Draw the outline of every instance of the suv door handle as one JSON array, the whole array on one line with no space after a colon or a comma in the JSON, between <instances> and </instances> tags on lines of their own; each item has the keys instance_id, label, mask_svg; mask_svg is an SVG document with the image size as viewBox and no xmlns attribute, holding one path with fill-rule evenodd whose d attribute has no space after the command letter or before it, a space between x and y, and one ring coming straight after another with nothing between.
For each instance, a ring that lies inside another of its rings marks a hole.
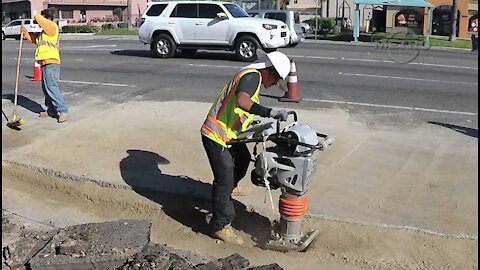
<instances>
[{"instance_id":1,"label":"suv door handle","mask_svg":"<svg viewBox=\"0 0 480 270\"><path fill-rule=\"evenodd\" d=\"M168 24L175 24L175 22L168 22Z\"/></svg>"},{"instance_id":2,"label":"suv door handle","mask_svg":"<svg viewBox=\"0 0 480 270\"><path fill-rule=\"evenodd\" d=\"M203 23L201 22L196 22L195 25L203 25Z\"/></svg>"}]
</instances>

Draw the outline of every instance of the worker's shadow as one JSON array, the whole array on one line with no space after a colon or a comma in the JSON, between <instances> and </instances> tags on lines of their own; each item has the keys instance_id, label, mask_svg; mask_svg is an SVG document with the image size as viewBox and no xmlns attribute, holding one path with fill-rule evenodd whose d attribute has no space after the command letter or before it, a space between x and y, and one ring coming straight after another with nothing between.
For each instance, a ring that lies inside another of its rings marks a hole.
<instances>
[{"instance_id":1,"label":"worker's shadow","mask_svg":"<svg viewBox=\"0 0 480 270\"><path fill-rule=\"evenodd\" d=\"M211 212L211 184L198 181L186 176L178 176L163 174L159 166L171 163L166 159L156 153L140 150L127 150L128 156L121 160L119 164L121 175L125 182L132 187L134 191L143 196L160 205L164 213L173 219L190 228L195 232L210 236L210 228L207 221L208 217ZM270 221L265 217L253 212L247 211L246 207L240 202L234 200L236 214L236 218L232 225L236 229L243 231L251 237L258 247L264 247L267 239L270 233Z\"/></svg>"},{"instance_id":2,"label":"worker's shadow","mask_svg":"<svg viewBox=\"0 0 480 270\"><path fill-rule=\"evenodd\" d=\"M38 114L44 110L40 104L22 95L18 95L17 98L17 105L22 107L30 111ZM3 94L1 99L7 99L14 103L14 94Z\"/></svg>"},{"instance_id":3,"label":"worker's shadow","mask_svg":"<svg viewBox=\"0 0 480 270\"><path fill-rule=\"evenodd\" d=\"M478 138L478 129L469 128L467 127L461 126L445 123L438 122L434 121L430 121L427 123L445 127L453 130L463 134L471 137Z\"/></svg>"}]
</instances>

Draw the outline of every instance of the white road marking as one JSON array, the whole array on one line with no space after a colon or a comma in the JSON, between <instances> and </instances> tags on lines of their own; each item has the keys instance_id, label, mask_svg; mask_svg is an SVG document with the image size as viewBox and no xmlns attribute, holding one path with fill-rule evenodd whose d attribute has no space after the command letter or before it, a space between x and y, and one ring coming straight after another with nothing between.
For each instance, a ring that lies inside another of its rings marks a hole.
<instances>
[{"instance_id":1,"label":"white road marking","mask_svg":"<svg viewBox=\"0 0 480 270\"><path fill-rule=\"evenodd\" d=\"M467 67L463 66L445 65L438 64L422 63L418 63L412 62L407 64L416 65L432 66L443 67L453 68L466 69L473 69L478 70L478 67Z\"/></svg>"},{"instance_id":2,"label":"white road marking","mask_svg":"<svg viewBox=\"0 0 480 270\"><path fill-rule=\"evenodd\" d=\"M134 85L119 84L113 83L95 82L81 81L62 80L60 80L60 81L60 82L65 83L80 84L97 85L111 86L120 87L137 87Z\"/></svg>"},{"instance_id":3,"label":"white road marking","mask_svg":"<svg viewBox=\"0 0 480 270\"><path fill-rule=\"evenodd\" d=\"M420 111L431 112L442 113L455 114L475 116L479 114L475 113L469 112L456 111L437 109L425 108L413 107L403 106L391 105L377 104L357 102L343 101L329 100L311 99L305 98L302 100L307 101L323 103L343 104L350 105L354 105L372 107L377 107L395 109L409 110Z\"/></svg>"},{"instance_id":4,"label":"white road marking","mask_svg":"<svg viewBox=\"0 0 480 270\"><path fill-rule=\"evenodd\" d=\"M307 58L318 59L322 59L335 60L338 58L332 57L316 56L312 56L296 55L288 55L292 58Z\"/></svg>"},{"instance_id":5,"label":"white road marking","mask_svg":"<svg viewBox=\"0 0 480 270\"><path fill-rule=\"evenodd\" d=\"M478 83L471 83L465 82L451 81L435 80L429 79L415 78L407 77L389 76L385 75L369 74L349 73L347 73L339 72L339 75L351 76L368 77L383 78L390 79L411 80L418 81L422 81L440 83L463 84L470 85L478 85Z\"/></svg>"},{"instance_id":6,"label":"white road marking","mask_svg":"<svg viewBox=\"0 0 480 270\"><path fill-rule=\"evenodd\" d=\"M94 48L111 47L117 47L117 45L91 45L89 46L67 46L59 48L61 49L86 49L91 48L96 49Z\"/></svg>"},{"instance_id":7,"label":"white road marking","mask_svg":"<svg viewBox=\"0 0 480 270\"><path fill-rule=\"evenodd\" d=\"M373 59L361 59L349 58L345 58L341 60L354 61L369 62L381 62L381 60Z\"/></svg>"},{"instance_id":8,"label":"white road marking","mask_svg":"<svg viewBox=\"0 0 480 270\"><path fill-rule=\"evenodd\" d=\"M377 62L390 63L397 64L396 62L388 60L373 59L351 58L339 57L341 58L335 57L314 56L302 55L289 55L293 58L304 58L319 59L338 60L349 61L370 62ZM421 63L411 62L407 64L416 65L430 66L437 67L465 69L471 69L478 70L478 67L461 66L451 65L438 64L428 63Z\"/></svg>"},{"instance_id":9,"label":"white road marking","mask_svg":"<svg viewBox=\"0 0 480 270\"><path fill-rule=\"evenodd\" d=\"M223 68L232 68L239 69L242 67L237 66L233 66L217 65L200 64L188 64L189 66L202 67L206 67Z\"/></svg>"}]
</instances>

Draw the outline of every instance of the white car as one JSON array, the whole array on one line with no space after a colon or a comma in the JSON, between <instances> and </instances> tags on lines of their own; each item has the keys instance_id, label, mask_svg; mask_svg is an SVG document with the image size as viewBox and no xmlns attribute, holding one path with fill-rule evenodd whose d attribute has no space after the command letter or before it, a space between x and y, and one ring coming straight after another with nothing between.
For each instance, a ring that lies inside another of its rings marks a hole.
<instances>
[{"instance_id":1,"label":"white car","mask_svg":"<svg viewBox=\"0 0 480 270\"><path fill-rule=\"evenodd\" d=\"M273 51L280 47L286 47L289 42L289 30L286 24L277 20L252 18L239 6L231 2L209 1L170 1L150 3L140 20L139 35L139 41L149 45L156 57L165 58L173 57L177 49L187 54L195 53L197 49L207 49L234 51L241 61L253 61L257 59L256 50L262 49L268 52Z\"/></svg>"},{"instance_id":2,"label":"white car","mask_svg":"<svg viewBox=\"0 0 480 270\"><path fill-rule=\"evenodd\" d=\"M41 28L34 19L16 19L18 20L14 20L9 23L4 27L2 27L2 40L4 40L7 38L11 38L20 39L20 35L22 20L24 23L24 27L30 32L41 32L42 30Z\"/></svg>"}]
</instances>

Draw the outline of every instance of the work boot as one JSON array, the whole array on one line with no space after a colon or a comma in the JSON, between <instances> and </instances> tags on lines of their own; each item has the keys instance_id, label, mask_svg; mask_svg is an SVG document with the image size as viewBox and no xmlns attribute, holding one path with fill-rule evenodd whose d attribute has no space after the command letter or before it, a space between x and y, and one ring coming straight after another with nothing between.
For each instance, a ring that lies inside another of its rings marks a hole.
<instances>
[{"instance_id":1,"label":"work boot","mask_svg":"<svg viewBox=\"0 0 480 270\"><path fill-rule=\"evenodd\" d=\"M68 113L64 112L60 112L62 113L59 113L57 122L60 123L66 122L69 118L69 117Z\"/></svg>"},{"instance_id":2,"label":"work boot","mask_svg":"<svg viewBox=\"0 0 480 270\"><path fill-rule=\"evenodd\" d=\"M44 118L44 117L48 117L57 118L58 117L57 113L50 111L46 110L48 111L43 111L39 113L39 117Z\"/></svg>"},{"instance_id":3,"label":"work boot","mask_svg":"<svg viewBox=\"0 0 480 270\"><path fill-rule=\"evenodd\" d=\"M217 239L219 239L226 242L234 244L241 245L243 244L243 239L239 236L235 234L235 229L229 224L222 229L213 233L212 236Z\"/></svg>"},{"instance_id":4,"label":"work boot","mask_svg":"<svg viewBox=\"0 0 480 270\"><path fill-rule=\"evenodd\" d=\"M238 186L234 188L232 192L232 196L245 196L249 193L250 189L251 188L246 187L242 187Z\"/></svg>"}]
</instances>

